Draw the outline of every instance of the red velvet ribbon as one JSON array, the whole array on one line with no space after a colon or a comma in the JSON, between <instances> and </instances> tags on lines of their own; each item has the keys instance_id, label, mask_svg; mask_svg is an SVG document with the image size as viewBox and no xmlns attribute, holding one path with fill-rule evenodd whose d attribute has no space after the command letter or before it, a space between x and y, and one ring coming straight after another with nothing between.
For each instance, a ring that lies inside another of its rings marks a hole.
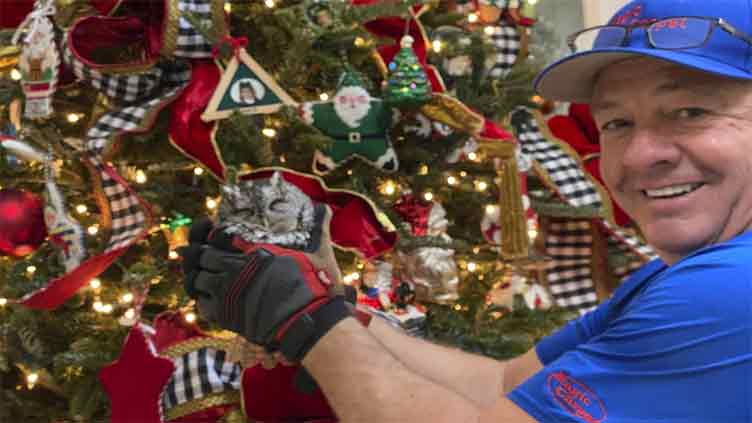
<instances>
[{"instance_id":1,"label":"red velvet ribbon","mask_svg":"<svg viewBox=\"0 0 752 423\"><path fill-rule=\"evenodd\" d=\"M235 57L239 59L239 52L241 48L247 47L248 43L247 37L239 37L235 38L228 35L226 35L218 42L212 47L212 57L216 59L220 53L220 46L225 45L229 45L232 47Z\"/></svg>"}]
</instances>

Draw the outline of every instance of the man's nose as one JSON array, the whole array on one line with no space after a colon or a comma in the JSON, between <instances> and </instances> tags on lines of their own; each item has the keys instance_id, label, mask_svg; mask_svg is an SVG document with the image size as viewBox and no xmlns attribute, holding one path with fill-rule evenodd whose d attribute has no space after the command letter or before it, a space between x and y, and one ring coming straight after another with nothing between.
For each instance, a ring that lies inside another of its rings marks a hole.
<instances>
[{"instance_id":1,"label":"man's nose","mask_svg":"<svg viewBox=\"0 0 752 423\"><path fill-rule=\"evenodd\" d=\"M663 167L669 167L678 163L681 153L676 143L677 140L676 135L671 134L652 128L641 128L636 129L625 150L622 160L623 165L627 171L643 171L655 169Z\"/></svg>"}]
</instances>

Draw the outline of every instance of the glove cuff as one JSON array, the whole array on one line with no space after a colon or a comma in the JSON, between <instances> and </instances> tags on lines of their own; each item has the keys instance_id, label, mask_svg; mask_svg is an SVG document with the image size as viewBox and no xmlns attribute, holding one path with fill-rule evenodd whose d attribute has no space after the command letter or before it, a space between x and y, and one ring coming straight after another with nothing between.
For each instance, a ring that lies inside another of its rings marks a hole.
<instances>
[{"instance_id":1,"label":"glove cuff","mask_svg":"<svg viewBox=\"0 0 752 423\"><path fill-rule=\"evenodd\" d=\"M300 362L303 358L324 335L342 320L352 315L342 296L336 296L326 303L315 308L309 307L299 313L291 319L291 324L279 331L280 343L279 348L282 353L289 361Z\"/></svg>"}]
</instances>

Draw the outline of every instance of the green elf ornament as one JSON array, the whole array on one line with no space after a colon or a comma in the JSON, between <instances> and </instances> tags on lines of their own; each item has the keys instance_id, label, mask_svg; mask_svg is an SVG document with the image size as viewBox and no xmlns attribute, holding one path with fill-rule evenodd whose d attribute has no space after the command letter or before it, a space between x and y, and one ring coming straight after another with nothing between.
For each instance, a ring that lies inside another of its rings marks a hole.
<instances>
[{"instance_id":1,"label":"green elf ornament","mask_svg":"<svg viewBox=\"0 0 752 423\"><path fill-rule=\"evenodd\" d=\"M384 88L384 101L391 106L402 108L418 108L431 99L431 86L426 74L412 48L414 41L413 37L406 35L400 41L401 48L388 67L390 74Z\"/></svg>"},{"instance_id":2,"label":"green elf ornament","mask_svg":"<svg viewBox=\"0 0 752 423\"><path fill-rule=\"evenodd\" d=\"M386 172L395 172L398 168L398 158L387 133L392 121L392 111L382 100L371 96L357 73L348 70L342 76L336 93L331 101L302 103L300 111L303 120L335 140L329 148L315 151L313 166L313 172L319 175L325 175L351 159L357 157Z\"/></svg>"}]
</instances>

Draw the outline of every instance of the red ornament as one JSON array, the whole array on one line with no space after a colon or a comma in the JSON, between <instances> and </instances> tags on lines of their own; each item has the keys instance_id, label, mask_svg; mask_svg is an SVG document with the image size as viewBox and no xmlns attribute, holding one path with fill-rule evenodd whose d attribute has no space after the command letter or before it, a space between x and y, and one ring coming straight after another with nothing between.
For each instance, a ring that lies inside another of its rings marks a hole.
<instances>
[{"instance_id":1,"label":"red ornament","mask_svg":"<svg viewBox=\"0 0 752 423\"><path fill-rule=\"evenodd\" d=\"M0 255L9 255L20 257L35 251L45 239L47 235L43 211L43 201L37 196L29 192L15 189L1 189L0 194Z\"/></svg>"},{"instance_id":2,"label":"red ornament","mask_svg":"<svg viewBox=\"0 0 752 423\"><path fill-rule=\"evenodd\" d=\"M153 350L153 346L140 327L136 325L131 329L119 358L116 362L106 366L100 370L99 377L110 400L112 413L110 422L115 423L159 423L163 421L160 414L159 399L163 388L174 371L174 366L170 359L159 357Z\"/></svg>"}]
</instances>

